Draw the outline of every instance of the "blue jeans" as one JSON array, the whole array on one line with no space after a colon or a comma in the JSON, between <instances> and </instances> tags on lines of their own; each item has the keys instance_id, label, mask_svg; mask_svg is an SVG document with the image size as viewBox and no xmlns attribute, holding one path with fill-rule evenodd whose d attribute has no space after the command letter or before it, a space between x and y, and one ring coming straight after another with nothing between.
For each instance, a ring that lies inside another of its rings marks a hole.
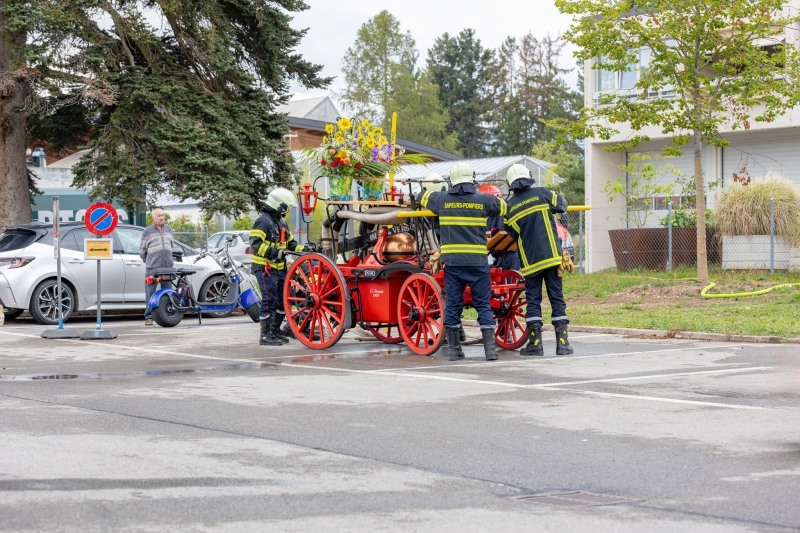
<instances>
[{"instance_id":1,"label":"blue jeans","mask_svg":"<svg viewBox=\"0 0 800 533\"><path fill-rule=\"evenodd\" d=\"M164 282L149 284L145 284L146 304L144 316L147 321L152 318L151 310L150 305L150 300L152 296L158 289L159 285L163 288L167 289L174 288L173 282L169 281L162 281ZM146 269L145 272L145 277L151 276L153 271Z\"/></svg>"},{"instance_id":2,"label":"blue jeans","mask_svg":"<svg viewBox=\"0 0 800 533\"><path fill-rule=\"evenodd\" d=\"M452 266L446 265L444 269L445 288L446 298L445 304L444 325L446 329L458 329L461 323L461 315L464 305L462 296L467 285L471 288L472 304L478 313L478 322L482 329L494 329L495 323L490 303L491 292L490 269L488 264L472 266Z\"/></svg>"}]
</instances>

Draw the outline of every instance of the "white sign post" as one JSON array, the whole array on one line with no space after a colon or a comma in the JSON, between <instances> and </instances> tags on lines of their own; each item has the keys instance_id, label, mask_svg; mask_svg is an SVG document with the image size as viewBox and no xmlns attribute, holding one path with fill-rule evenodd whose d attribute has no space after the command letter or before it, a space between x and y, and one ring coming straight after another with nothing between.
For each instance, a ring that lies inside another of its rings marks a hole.
<instances>
[{"instance_id":1,"label":"white sign post","mask_svg":"<svg viewBox=\"0 0 800 533\"><path fill-rule=\"evenodd\" d=\"M79 338L81 335L76 330L65 329L63 319L63 300L60 249L60 221L57 216L53 222L53 235L54 257L56 259L57 275L57 296L56 300L57 306L58 328L53 330L45 330L41 335L42 338ZM59 213L59 196L53 196L53 213ZM74 295L72 300L74 303Z\"/></svg>"}]
</instances>

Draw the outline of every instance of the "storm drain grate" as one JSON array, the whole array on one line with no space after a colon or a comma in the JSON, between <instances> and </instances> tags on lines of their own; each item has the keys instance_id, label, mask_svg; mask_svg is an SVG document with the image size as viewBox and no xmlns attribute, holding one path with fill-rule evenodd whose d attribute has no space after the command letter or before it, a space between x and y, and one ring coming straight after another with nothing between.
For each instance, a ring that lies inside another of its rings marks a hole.
<instances>
[{"instance_id":1,"label":"storm drain grate","mask_svg":"<svg viewBox=\"0 0 800 533\"><path fill-rule=\"evenodd\" d=\"M567 492L557 492L515 496L509 497L509 499L529 503L541 503L565 507L582 507L612 505L643 502L645 500L590 492L586 491L571 491Z\"/></svg>"}]
</instances>

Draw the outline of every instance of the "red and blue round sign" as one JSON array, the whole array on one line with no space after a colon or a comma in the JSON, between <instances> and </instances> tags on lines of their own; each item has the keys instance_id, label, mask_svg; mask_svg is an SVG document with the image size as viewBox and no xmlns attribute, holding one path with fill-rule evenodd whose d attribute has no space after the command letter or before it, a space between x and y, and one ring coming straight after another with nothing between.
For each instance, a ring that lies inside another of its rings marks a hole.
<instances>
[{"instance_id":1,"label":"red and blue round sign","mask_svg":"<svg viewBox=\"0 0 800 533\"><path fill-rule=\"evenodd\" d=\"M114 207L107 203L94 203L87 210L84 217L84 222L87 229L92 233L98 235L107 235L114 231L118 223L118 215Z\"/></svg>"}]
</instances>

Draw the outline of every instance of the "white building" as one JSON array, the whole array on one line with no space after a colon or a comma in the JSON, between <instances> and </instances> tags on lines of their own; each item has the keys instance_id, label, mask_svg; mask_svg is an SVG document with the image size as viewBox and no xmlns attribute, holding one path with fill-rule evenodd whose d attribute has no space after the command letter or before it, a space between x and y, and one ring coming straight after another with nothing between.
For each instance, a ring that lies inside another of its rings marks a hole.
<instances>
[{"instance_id":1,"label":"white building","mask_svg":"<svg viewBox=\"0 0 800 533\"><path fill-rule=\"evenodd\" d=\"M629 162L634 153L649 154L656 165L667 164L686 178L692 179L694 172L693 152L691 146L684 146L682 156L667 158L659 157L661 150L672 142L672 134L665 134L656 127L638 131L652 140L629 151L608 152L604 149L630 138L633 132L629 126L615 124L620 131L609 140L586 139L586 204L592 207L587 216L587 270L591 272L616 266L607 230L626 228L625 204L622 199L611 201L604 188L608 182L617 179L629 179L620 168ZM702 155L705 184L718 183L722 188L731 184L734 173L745 167L751 177L763 176L772 170L800 184L800 108L795 108L770 123L752 121L749 130L723 130L723 137L731 143L723 148L707 145ZM606 92L628 93L637 80L638 70L646 66L647 54L642 52L637 69L624 72L595 71L592 62L587 61L585 67L585 107L595 106L600 95ZM647 226L659 226L658 220L666 215L665 198L651 198L654 214L647 220ZM784 28L784 33L770 40L773 45L776 41L797 47L797 23L792 27ZM713 208L721 188L707 190L707 207ZM800 5L796 0L792 2L794 13ZM669 94L662 94L655 97L674 97Z\"/></svg>"}]
</instances>

